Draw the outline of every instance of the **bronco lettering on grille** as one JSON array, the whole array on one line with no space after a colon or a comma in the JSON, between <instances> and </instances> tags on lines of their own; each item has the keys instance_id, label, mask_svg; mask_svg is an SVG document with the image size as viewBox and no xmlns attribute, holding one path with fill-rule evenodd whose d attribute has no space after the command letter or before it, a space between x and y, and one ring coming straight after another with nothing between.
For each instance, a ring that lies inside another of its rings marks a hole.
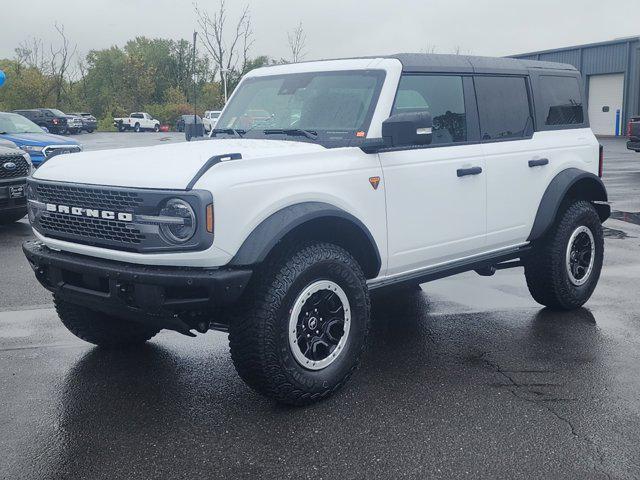
<instances>
[{"instance_id":1,"label":"bronco lettering on grille","mask_svg":"<svg viewBox=\"0 0 640 480\"><path fill-rule=\"evenodd\" d=\"M47 203L46 208L47 212L52 212L77 216L93 218L99 218L107 220L116 220L126 222L133 222L133 214L129 213L117 212L106 210L92 209Z\"/></svg>"}]
</instances>

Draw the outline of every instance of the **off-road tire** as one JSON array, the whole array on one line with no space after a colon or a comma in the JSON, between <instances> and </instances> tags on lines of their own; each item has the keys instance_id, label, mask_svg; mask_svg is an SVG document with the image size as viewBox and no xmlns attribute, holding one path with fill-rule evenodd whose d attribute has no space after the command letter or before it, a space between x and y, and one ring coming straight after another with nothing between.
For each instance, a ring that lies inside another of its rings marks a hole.
<instances>
[{"instance_id":1,"label":"off-road tire","mask_svg":"<svg viewBox=\"0 0 640 480\"><path fill-rule=\"evenodd\" d=\"M343 248L329 243L309 242L292 248L283 249L283 253L268 261L255 274L242 302L245 306L235 311L231 318L229 339L232 359L239 375L252 389L281 403L293 405L303 405L315 402L327 397L342 387L357 367L368 336L370 321L370 301L365 277L358 262ZM332 363L320 370L308 370L296 361L289 342L289 316L297 296L307 287L318 280L331 280L344 290L348 299L351 313L350 330L343 350Z\"/></svg>"},{"instance_id":2,"label":"off-road tire","mask_svg":"<svg viewBox=\"0 0 640 480\"><path fill-rule=\"evenodd\" d=\"M550 230L541 241L537 242L531 255L524 260L526 281L531 294L537 302L552 309L565 310L572 310L580 307L590 298L598 282L603 261L604 238L600 219L593 205L589 201L578 200L567 205L561 209L556 220ZM566 264L566 254L569 241L573 232L580 226L585 226L592 232L595 248L595 260L589 277L583 285L576 286L571 282Z\"/></svg>"},{"instance_id":3,"label":"off-road tire","mask_svg":"<svg viewBox=\"0 0 640 480\"><path fill-rule=\"evenodd\" d=\"M26 209L22 211L0 212L0 225L8 225L16 222L23 218L27 213Z\"/></svg>"},{"instance_id":4,"label":"off-road tire","mask_svg":"<svg viewBox=\"0 0 640 480\"><path fill-rule=\"evenodd\" d=\"M150 339L159 332L159 330L133 321L129 321L91 310L82 306L70 303L54 296L54 304L60 319L66 328L77 337L85 341L99 346L112 348L132 346L142 344Z\"/></svg>"},{"instance_id":5,"label":"off-road tire","mask_svg":"<svg viewBox=\"0 0 640 480\"><path fill-rule=\"evenodd\" d=\"M141 128L139 123L136 123L134 126L134 131L137 133L141 132Z\"/></svg>"},{"instance_id":6,"label":"off-road tire","mask_svg":"<svg viewBox=\"0 0 640 480\"><path fill-rule=\"evenodd\" d=\"M154 127L154 132L156 132L156 133L160 131L160 127L159 124L155 124Z\"/></svg>"}]
</instances>

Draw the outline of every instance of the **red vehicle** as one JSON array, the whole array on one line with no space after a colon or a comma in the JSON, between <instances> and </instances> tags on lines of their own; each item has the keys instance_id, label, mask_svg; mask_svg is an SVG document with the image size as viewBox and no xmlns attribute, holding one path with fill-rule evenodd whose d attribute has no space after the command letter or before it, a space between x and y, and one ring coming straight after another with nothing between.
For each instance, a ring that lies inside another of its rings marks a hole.
<instances>
[{"instance_id":1,"label":"red vehicle","mask_svg":"<svg viewBox=\"0 0 640 480\"><path fill-rule=\"evenodd\" d=\"M628 139L627 144L627 148L635 151L640 153L640 116L632 117L627 126L627 137Z\"/></svg>"}]
</instances>

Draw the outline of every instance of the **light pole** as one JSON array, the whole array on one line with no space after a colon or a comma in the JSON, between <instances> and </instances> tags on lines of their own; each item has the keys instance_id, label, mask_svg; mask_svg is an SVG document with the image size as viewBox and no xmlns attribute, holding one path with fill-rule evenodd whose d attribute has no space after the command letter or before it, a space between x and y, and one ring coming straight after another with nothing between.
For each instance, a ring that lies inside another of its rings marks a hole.
<instances>
[{"instance_id":1,"label":"light pole","mask_svg":"<svg viewBox=\"0 0 640 480\"><path fill-rule=\"evenodd\" d=\"M228 99L227 96L227 72L229 72L229 70L227 69L222 69L221 72L223 80L224 90L224 102L226 106L226 104Z\"/></svg>"},{"instance_id":2,"label":"light pole","mask_svg":"<svg viewBox=\"0 0 640 480\"><path fill-rule=\"evenodd\" d=\"M196 70L196 41L197 33L195 30L193 33L193 76L194 108L194 129L196 128L195 125L197 125L197 93Z\"/></svg>"}]
</instances>

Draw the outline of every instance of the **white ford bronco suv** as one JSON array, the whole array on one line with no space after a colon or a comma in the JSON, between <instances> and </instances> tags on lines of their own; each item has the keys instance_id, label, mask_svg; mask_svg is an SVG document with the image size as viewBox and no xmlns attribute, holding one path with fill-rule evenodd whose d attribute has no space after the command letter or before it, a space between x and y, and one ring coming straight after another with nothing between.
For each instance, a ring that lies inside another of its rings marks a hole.
<instances>
[{"instance_id":1,"label":"white ford bronco suv","mask_svg":"<svg viewBox=\"0 0 640 480\"><path fill-rule=\"evenodd\" d=\"M572 66L510 59L442 55L403 54L384 57L320 61L252 70L240 83L208 138L198 142L57 156L43 165L29 180L27 189L29 216L37 240L25 243L24 251L39 281L52 292L60 319L71 332L88 342L108 347L144 343L164 328L190 335L210 329L229 331L231 356L240 376L250 387L281 402L300 405L326 397L343 385L358 363L369 330L370 291L412 285L471 270L487 276L499 269L522 266L534 300L553 309L576 309L589 299L598 281L603 259L602 222L611 214L602 180L602 151L589 126L580 75Z\"/></svg>"}]
</instances>

